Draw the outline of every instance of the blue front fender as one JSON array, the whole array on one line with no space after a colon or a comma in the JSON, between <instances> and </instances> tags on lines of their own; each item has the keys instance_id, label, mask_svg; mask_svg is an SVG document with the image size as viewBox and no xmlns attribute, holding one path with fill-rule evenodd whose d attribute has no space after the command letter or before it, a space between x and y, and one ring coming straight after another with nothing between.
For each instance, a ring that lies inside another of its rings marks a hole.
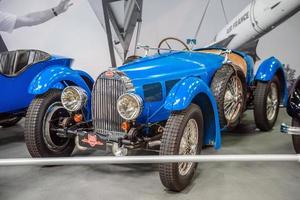
<instances>
[{"instance_id":1,"label":"blue front fender","mask_svg":"<svg viewBox=\"0 0 300 200\"><path fill-rule=\"evenodd\" d=\"M259 81L266 82L271 81L274 77L276 74L278 77L280 82L281 90L281 101L282 101L284 105L286 105L288 93L287 88L286 80L284 70L280 61L274 57L270 57L261 63L255 76L254 81Z\"/></svg>"},{"instance_id":2,"label":"blue front fender","mask_svg":"<svg viewBox=\"0 0 300 200\"><path fill-rule=\"evenodd\" d=\"M89 94L91 91L91 89L81 76L83 75L90 78L88 79L92 80L88 74L84 72L80 71L76 71L71 69L64 66L55 65L40 72L32 81L29 87L28 92L31 94L37 95L38 94L42 94L46 92L50 89L53 88L57 88L62 89L67 86L66 84L64 87L65 81L71 82L76 85L81 87L87 91Z\"/></svg>"},{"instance_id":3,"label":"blue front fender","mask_svg":"<svg viewBox=\"0 0 300 200\"><path fill-rule=\"evenodd\" d=\"M86 73L82 71L77 70L73 70L67 67L58 65L55 65L42 71L34 78L29 86L28 91L31 94L37 95L42 94L46 92L50 89L53 88L62 89L68 86L69 85L74 85L78 86L82 88L87 91L88 97L88 103L86 108L87 110L86 116L89 120L91 117L91 89L92 91L91 85L94 82L92 78Z\"/></svg>"},{"instance_id":4,"label":"blue front fender","mask_svg":"<svg viewBox=\"0 0 300 200\"><path fill-rule=\"evenodd\" d=\"M172 89L166 99L165 105L165 109L172 111L178 111L186 109L192 102L200 106L203 114L204 126L204 144L208 145L213 143L216 149L219 149L221 146L221 139L220 126L218 116L218 111L216 102L212 93L210 89L204 81L197 77L189 77L182 80L177 83Z\"/></svg>"}]
</instances>

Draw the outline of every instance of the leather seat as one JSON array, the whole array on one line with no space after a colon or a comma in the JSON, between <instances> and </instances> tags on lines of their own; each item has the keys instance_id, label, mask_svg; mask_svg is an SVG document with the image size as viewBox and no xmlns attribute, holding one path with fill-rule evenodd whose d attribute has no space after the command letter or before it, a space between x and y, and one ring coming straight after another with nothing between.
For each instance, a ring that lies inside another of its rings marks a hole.
<instances>
[{"instance_id":1,"label":"leather seat","mask_svg":"<svg viewBox=\"0 0 300 200\"><path fill-rule=\"evenodd\" d=\"M36 63L39 62L48 60L51 57L48 53L37 50L15 50L17 51L12 51L4 52L0 53L0 73L1 73L7 76L15 76L17 75L31 65Z\"/></svg>"}]
</instances>

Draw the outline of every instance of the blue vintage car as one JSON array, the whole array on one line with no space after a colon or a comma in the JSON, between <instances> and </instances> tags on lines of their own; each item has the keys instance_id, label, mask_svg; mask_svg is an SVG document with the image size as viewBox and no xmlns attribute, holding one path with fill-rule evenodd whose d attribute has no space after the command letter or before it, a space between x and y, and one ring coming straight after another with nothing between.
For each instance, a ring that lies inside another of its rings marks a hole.
<instances>
[{"instance_id":1,"label":"blue vintage car","mask_svg":"<svg viewBox=\"0 0 300 200\"><path fill-rule=\"evenodd\" d=\"M78 74L78 72L71 70L70 67L72 59L56 56L52 56L45 52L37 50L18 50L5 52L0 53L0 84L1 88L0 109L0 126L5 127L13 126L15 124L24 116L29 105L32 100L35 96L34 92L29 93L28 89L31 82L40 72L49 71L53 77L52 71L53 67L60 67L62 71L68 71L72 74ZM54 87L62 89L64 88L62 86L57 84ZM90 77L86 73L83 77L86 79L88 79L84 77Z\"/></svg>"},{"instance_id":2,"label":"blue vintage car","mask_svg":"<svg viewBox=\"0 0 300 200\"><path fill-rule=\"evenodd\" d=\"M115 69L110 69L100 74L91 91L88 87L68 86L64 90L52 89L47 84L53 82L47 73L46 77L50 78L41 84L37 81L44 75L40 74L31 85L32 91L39 90L39 96L33 100L27 114L26 121L25 138L28 149L32 157L70 156L76 144L79 149L92 148L104 149L112 145L112 152L117 156L126 155L128 149L138 149L157 150L162 155L191 155L200 154L203 145L212 145L218 150L221 146L221 130L232 129L237 126L244 111L249 108L253 108L257 127L264 131L270 130L276 121L280 103L285 101L287 92L285 78L281 63L275 57L270 57L260 65L256 75L253 74L254 61L250 56L242 52L219 48L207 48L190 51L184 43L180 42L183 46L182 51L162 48L163 43L170 44L174 39L169 37L161 42L156 55L132 59L126 64ZM160 178L164 186L175 191L180 191L188 185L192 178L197 165L191 162L184 163L160 164L159 169Z\"/></svg>"}]
</instances>

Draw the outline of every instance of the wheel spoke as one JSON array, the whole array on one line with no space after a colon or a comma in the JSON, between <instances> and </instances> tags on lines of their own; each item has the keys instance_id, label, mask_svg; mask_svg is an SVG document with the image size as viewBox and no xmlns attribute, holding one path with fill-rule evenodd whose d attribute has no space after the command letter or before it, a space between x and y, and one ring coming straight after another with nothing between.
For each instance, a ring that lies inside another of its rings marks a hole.
<instances>
[{"instance_id":1,"label":"wheel spoke","mask_svg":"<svg viewBox=\"0 0 300 200\"><path fill-rule=\"evenodd\" d=\"M234 114L236 110L237 105L238 104L234 103L230 110L229 119L229 121L231 121Z\"/></svg>"},{"instance_id":2,"label":"wheel spoke","mask_svg":"<svg viewBox=\"0 0 300 200\"><path fill-rule=\"evenodd\" d=\"M278 91L277 86L273 81L270 86L269 92L267 96L266 108L267 112L267 118L268 120L272 120L275 117L277 108L278 106Z\"/></svg>"},{"instance_id":3,"label":"wheel spoke","mask_svg":"<svg viewBox=\"0 0 300 200\"><path fill-rule=\"evenodd\" d=\"M182 155L194 155L197 153L198 141L198 127L197 123L195 119L190 119L187 123L182 136L180 143L179 150L179 154ZM189 171L193 163L191 162L182 162L178 164L178 169L180 174L182 175L186 175Z\"/></svg>"},{"instance_id":4,"label":"wheel spoke","mask_svg":"<svg viewBox=\"0 0 300 200\"><path fill-rule=\"evenodd\" d=\"M230 92L232 95L233 97L235 95L234 86L233 87L233 82L231 79L228 85Z\"/></svg>"},{"instance_id":5,"label":"wheel spoke","mask_svg":"<svg viewBox=\"0 0 300 200\"><path fill-rule=\"evenodd\" d=\"M233 103L234 105L234 99L230 99L232 100L228 100L224 102L224 111L227 111L229 108L229 106L230 108Z\"/></svg>"},{"instance_id":6,"label":"wheel spoke","mask_svg":"<svg viewBox=\"0 0 300 200\"><path fill-rule=\"evenodd\" d=\"M233 102L232 103L230 107L229 106L227 110L228 116L232 116L232 112L235 110L236 104L237 103Z\"/></svg>"},{"instance_id":7,"label":"wheel spoke","mask_svg":"<svg viewBox=\"0 0 300 200\"><path fill-rule=\"evenodd\" d=\"M234 88L234 94L237 95L238 93L238 87L236 79L236 77L235 77L233 82Z\"/></svg>"},{"instance_id":8,"label":"wheel spoke","mask_svg":"<svg viewBox=\"0 0 300 200\"><path fill-rule=\"evenodd\" d=\"M271 115L270 114L272 110L272 107L271 106L267 108L267 115Z\"/></svg>"},{"instance_id":9,"label":"wheel spoke","mask_svg":"<svg viewBox=\"0 0 300 200\"><path fill-rule=\"evenodd\" d=\"M228 82L227 87L227 91L225 92L224 101L224 105L223 103L224 109L224 114L227 121L232 121L236 120L237 117L240 112L241 106L243 102L242 98L243 94L241 82L238 76L232 76Z\"/></svg>"}]
</instances>

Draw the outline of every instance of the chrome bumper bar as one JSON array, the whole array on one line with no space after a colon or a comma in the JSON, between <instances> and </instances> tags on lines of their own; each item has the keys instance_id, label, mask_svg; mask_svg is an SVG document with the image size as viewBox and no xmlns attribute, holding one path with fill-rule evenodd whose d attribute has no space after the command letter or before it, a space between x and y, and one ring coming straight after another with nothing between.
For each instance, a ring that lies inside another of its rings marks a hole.
<instances>
[{"instance_id":1,"label":"chrome bumper bar","mask_svg":"<svg viewBox=\"0 0 300 200\"><path fill-rule=\"evenodd\" d=\"M281 133L293 135L300 135L300 127L295 127L289 126L283 123L282 122L280 129Z\"/></svg>"}]
</instances>

